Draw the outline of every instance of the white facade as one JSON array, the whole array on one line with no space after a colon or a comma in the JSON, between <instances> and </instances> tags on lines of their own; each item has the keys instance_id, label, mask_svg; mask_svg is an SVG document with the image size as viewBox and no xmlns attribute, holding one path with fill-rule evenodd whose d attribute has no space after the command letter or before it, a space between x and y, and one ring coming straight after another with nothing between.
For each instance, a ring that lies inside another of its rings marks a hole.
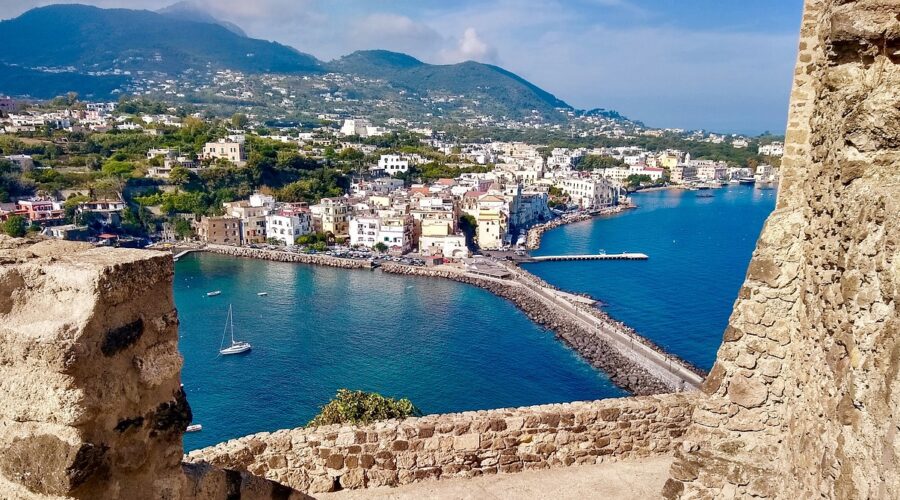
<instances>
[{"instance_id":1,"label":"white facade","mask_svg":"<svg viewBox=\"0 0 900 500\"><path fill-rule=\"evenodd\" d=\"M467 258L470 254L466 244L464 235L447 235L445 236L421 236L419 242L419 251L424 255L440 255L451 258Z\"/></svg>"},{"instance_id":2,"label":"white facade","mask_svg":"<svg viewBox=\"0 0 900 500\"><path fill-rule=\"evenodd\" d=\"M600 208L607 207L615 205L618 199L618 189L612 185L608 179L574 178L565 178L558 181L556 185L570 196L571 201L583 209Z\"/></svg>"},{"instance_id":3,"label":"white facade","mask_svg":"<svg viewBox=\"0 0 900 500\"><path fill-rule=\"evenodd\" d=\"M409 167L409 161L401 156L399 155L382 155L379 159L377 170L385 170L385 173L392 176L398 173L404 173L408 171Z\"/></svg>"},{"instance_id":4,"label":"white facade","mask_svg":"<svg viewBox=\"0 0 900 500\"><path fill-rule=\"evenodd\" d=\"M372 248L378 240L380 221L378 217L354 217L350 219L349 226L350 246L360 246Z\"/></svg>"},{"instance_id":5,"label":"white facade","mask_svg":"<svg viewBox=\"0 0 900 500\"><path fill-rule=\"evenodd\" d=\"M780 142L773 142L773 143L765 145L759 147L759 154L766 156L783 156L784 152L784 144Z\"/></svg>"},{"instance_id":6,"label":"white facade","mask_svg":"<svg viewBox=\"0 0 900 500\"><path fill-rule=\"evenodd\" d=\"M284 214L266 215L266 235L267 239L272 238L276 239L286 245L294 245L297 237L311 232L311 227L309 215L300 213L290 215Z\"/></svg>"}]
</instances>

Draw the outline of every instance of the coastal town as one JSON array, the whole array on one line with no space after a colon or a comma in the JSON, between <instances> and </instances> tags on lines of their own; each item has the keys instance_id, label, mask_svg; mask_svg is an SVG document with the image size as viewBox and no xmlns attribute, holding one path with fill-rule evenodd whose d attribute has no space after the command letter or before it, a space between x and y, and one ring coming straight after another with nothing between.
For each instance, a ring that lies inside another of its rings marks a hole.
<instances>
[{"instance_id":1,"label":"coastal town","mask_svg":"<svg viewBox=\"0 0 900 500\"><path fill-rule=\"evenodd\" d=\"M13 236L35 231L49 237L118 246L142 246L163 242L277 248L308 253L331 252L363 258L408 256L411 263L459 262L483 251L522 251L534 247L543 228L631 207L630 191L665 188L705 190L741 183L769 189L776 181L783 142L676 130L631 130L634 145L569 147L520 141L462 140L441 129L401 127L394 122L375 125L367 118L336 119L305 128L274 129L241 114L221 119L143 101L83 103L72 95L41 104L0 98L0 166L4 180L0 188L0 227ZM685 145L716 145L743 156L744 162L705 156L694 158L688 148L647 148L637 138L676 137Z\"/></svg>"}]
</instances>

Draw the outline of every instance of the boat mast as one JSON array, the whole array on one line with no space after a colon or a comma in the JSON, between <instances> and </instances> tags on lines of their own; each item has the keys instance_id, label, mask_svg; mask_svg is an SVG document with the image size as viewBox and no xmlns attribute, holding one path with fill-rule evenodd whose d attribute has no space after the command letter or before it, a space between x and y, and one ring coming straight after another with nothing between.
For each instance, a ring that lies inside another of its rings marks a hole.
<instances>
[{"instance_id":1,"label":"boat mast","mask_svg":"<svg viewBox=\"0 0 900 500\"><path fill-rule=\"evenodd\" d=\"M233 322L233 318L232 307L230 304L229 309L229 319L231 332L231 336L232 346L235 344L234 335Z\"/></svg>"}]
</instances>

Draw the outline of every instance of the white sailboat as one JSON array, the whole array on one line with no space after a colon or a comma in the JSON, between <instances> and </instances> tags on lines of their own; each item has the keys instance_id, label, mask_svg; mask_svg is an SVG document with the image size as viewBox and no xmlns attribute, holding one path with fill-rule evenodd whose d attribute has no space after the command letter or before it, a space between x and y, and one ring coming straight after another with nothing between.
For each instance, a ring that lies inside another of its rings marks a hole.
<instances>
[{"instance_id":1,"label":"white sailboat","mask_svg":"<svg viewBox=\"0 0 900 500\"><path fill-rule=\"evenodd\" d=\"M232 306L230 304L229 307L225 328L219 350L220 355L225 355L240 354L251 350L251 345L247 342L239 341L235 341L234 336L234 332ZM225 338L229 331L230 329L231 336L231 345L228 347L224 347Z\"/></svg>"}]
</instances>

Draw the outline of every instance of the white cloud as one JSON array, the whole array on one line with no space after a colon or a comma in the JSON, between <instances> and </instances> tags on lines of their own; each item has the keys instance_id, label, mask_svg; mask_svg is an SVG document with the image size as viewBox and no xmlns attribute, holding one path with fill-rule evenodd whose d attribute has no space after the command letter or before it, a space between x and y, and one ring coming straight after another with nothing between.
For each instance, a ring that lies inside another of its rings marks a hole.
<instances>
[{"instance_id":1,"label":"white cloud","mask_svg":"<svg viewBox=\"0 0 900 500\"><path fill-rule=\"evenodd\" d=\"M471 60L475 61L493 63L497 63L497 50L485 42L480 38L476 29L468 26L464 31L463 35L458 41L455 47L442 50L439 54L439 59L445 63L454 63Z\"/></svg>"}]
</instances>

